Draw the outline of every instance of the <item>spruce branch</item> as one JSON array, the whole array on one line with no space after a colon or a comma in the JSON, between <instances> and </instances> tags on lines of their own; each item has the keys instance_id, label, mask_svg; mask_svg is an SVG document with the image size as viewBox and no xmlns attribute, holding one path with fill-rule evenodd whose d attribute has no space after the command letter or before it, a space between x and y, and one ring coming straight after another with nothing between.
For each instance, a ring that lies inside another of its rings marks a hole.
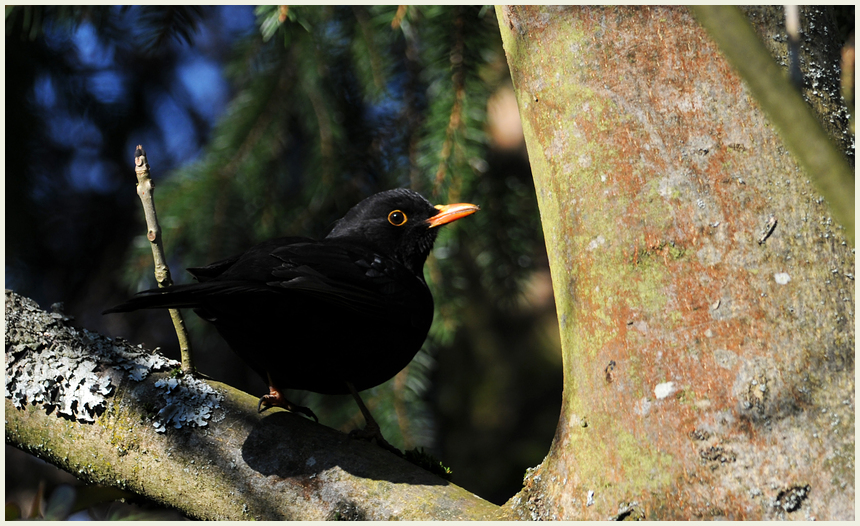
<instances>
[{"instance_id":1,"label":"spruce branch","mask_svg":"<svg viewBox=\"0 0 860 526\"><path fill-rule=\"evenodd\" d=\"M367 9L363 6L352 6L352 10L363 39L366 45L366 55L369 60L372 79L375 89L381 93L384 93L386 89L386 82L383 70L382 58L377 45L374 30ZM356 59L360 60L360 55L356 55Z\"/></svg>"},{"instance_id":2,"label":"spruce branch","mask_svg":"<svg viewBox=\"0 0 860 526\"><path fill-rule=\"evenodd\" d=\"M137 178L137 193L140 198L144 211L147 227L147 238L151 244L154 262L154 272L159 288L169 287L173 284L169 268L164 253L160 226L157 219L153 193L154 189L150 173L150 167L146 158L146 154L141 145L138 145L135 152L135 171ZM177 335L181 355L182 369L184 373L193 373L194 369L192 359L190 342L181 313L178 309L168 309Z\"/></svg>"},{"instance_id":3,"label":"spruce branch","mask_svg":"<svg viewBox=\"0 0 860 526\"><path fill-rule=\"evenodd\" d=\"M448 164L454 144L454 136L456 132L461 130L463 125L462 112L465 95L464 49L463 20L462 10L457 8L456 15L454 22L455 39L450 56L451 68L453 72L452 81L455 96L445 134L445 139L440 156L440 161L435 176L434 195L438 195L445 178Z\"/></svg>"}]
</instances>

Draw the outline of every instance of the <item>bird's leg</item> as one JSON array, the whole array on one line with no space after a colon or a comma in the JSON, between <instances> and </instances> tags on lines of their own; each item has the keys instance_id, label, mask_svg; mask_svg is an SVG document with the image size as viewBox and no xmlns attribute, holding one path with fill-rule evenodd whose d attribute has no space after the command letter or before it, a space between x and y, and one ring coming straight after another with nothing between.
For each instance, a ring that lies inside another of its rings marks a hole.
<instances>
[{"instance_id":1,"label":"bird's leg","mask_svg":"<svg viewBox=\"0 0 860 526\"><path fill-rule=\"evenodd\" d=\"M355 400L367 424L363 430L356 429L350 432L349 436L352 438L357 438L365 440L370 440L375 439L379 446L397 455L402 457L403 453L385 440L377 423L365 405L351 382L345 382Z\"/></svg>"},{"instance_id":2,"label":"bird's leg","mask_svg":"<svg viewBox=\"0 0 860 526\"><path fill-rule=\"evenodd\" d=\"M258 406L258 412L262 412L271 407L281 407L291 412L303 414L319 422L317 416L308 408L294 404L286 399L278 387L274 385L269 374L267 373L269 388L269 393L261 397Z\"/></svg>"}]
</instances>

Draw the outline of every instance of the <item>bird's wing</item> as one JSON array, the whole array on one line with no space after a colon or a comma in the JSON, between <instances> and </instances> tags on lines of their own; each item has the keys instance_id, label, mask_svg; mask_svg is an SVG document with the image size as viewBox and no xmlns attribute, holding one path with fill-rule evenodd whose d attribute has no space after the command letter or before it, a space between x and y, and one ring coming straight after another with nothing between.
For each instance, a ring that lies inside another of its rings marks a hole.
<instances>
[{"instance_id":1,"label":"bird's wing","mask_svg":"<svg viewBox=\"0 0 860 526\"><path fill-rule=\"evenodd\" d=\"M417 277L403 266L364 247L342 243L320 242L302 238L282 238L257 245L244 254L191 270L200 283L143 291L124 303L104 312L119 312L148 308L196 308L220 310L227 305L241 305L241 297L256 296L259 300L272 301L279 295L300 295L316 304L329 304L341 306L369 315L384 317L409 305L416 295L430 295L422 278ZM297 298L294 305L301 306L301 300Z\"/></svg>"},{"instance_id":2,"label":"bird's wing","mask_svg":"<svg viewBox=\"0 0 860 526\"><path fill-rule=\"evenodd\" d=\"M187 269L194 277L198 282L206 282L218 277L231 267L235 263L240 259L241 253L234 256L202 267L191 267Z\"/></svg>"},{"instance_id":3,"label":"bird's wing","mask_svg":"<svg viewBox=\"0 0 860 526\"><path fill-rule=\"evenodd\" d=\"M247 251L202 267L192 267L187 269L200 283L219 278L223 279L232 274L237 274L237 270L246 278L264 280L266 271L270 269L272 262L267 256L274 250L281 246L287 246L291 244L313 242L309 239L301 237L282 237L263 242L253 247ZM239 260L243 261L238 268L233 268Z\"/></svg>"},{"instance_id":4,"label":"bird's wing","mask_svg":"<svg viewBox=\"0 0 860 526\"><path fill-rule=\"evenodd\" d=\"M272 294L270 288L263 283L256 283L244 281L232 281L212 280L202 283L186 284L142 291L123 303L103 311L103 314L119 312L127 312L141 309L158 308L197 308L207 305L212 297L219 297L226 298L232 295L253 293Z\"/></svg>"},{"instance_id":5,"label":"bird's wing","mask_svg":"<svg viewBox=\"0 0 860 526\"><path fill-rule=\"evenodd\" d=\"M312 242L292 244L278 248L270 254L282 263L271 271L273 279L266 284L271 287L308 294L322 300L354 309L365 313L382 315L407 303L420 290L422 294L426 287L422 279L417 277L403 266L364 247L348 245L341 243Z\"/></svg>"}]
</instances>

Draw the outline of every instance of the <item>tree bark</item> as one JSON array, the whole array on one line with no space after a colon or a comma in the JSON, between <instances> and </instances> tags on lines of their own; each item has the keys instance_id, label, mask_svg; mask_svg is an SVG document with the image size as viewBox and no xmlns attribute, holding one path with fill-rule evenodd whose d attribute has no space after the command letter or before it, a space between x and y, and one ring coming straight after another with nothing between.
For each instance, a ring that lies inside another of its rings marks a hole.
<instances>
[{"instance_id":1,"label":"tree bark","mask_svg":"<svg viewBox=\"0 0 860 526\"><path fill-rule=\"evenodd\" d=\"M554 441L545 461L527 475L524 490L505 505L523 518L582 519L632 518L697 519L854 518L854 250L802 170L791 157L739 77L685 8L504 7L496 10L517 97L545 233L560 325L565 377L563 407Z\"/></svg>"},{"instance_id":2,"label":"tree bark","mask_svg":"<svg viewBox=\"0 0 860 526\"><path fill-rule=\"evenodd\" d=\"M374 445L349 438L344 434L279 409L258 414L256 398L223 384L182 376L176 363L125 342L67 326L62 314L42 312L33 301L6 291L6 393L5 416L6 442L58 466L83 480L131 491L197 519L237 520L430 519L482 520L507 518L510 513Z\"/></svg>"}]
</instances>

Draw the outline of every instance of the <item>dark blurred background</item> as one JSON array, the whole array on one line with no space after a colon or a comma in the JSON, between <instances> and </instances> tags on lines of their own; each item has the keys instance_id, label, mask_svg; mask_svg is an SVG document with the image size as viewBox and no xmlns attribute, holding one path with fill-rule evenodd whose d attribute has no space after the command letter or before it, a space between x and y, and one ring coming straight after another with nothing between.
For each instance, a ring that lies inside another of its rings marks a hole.
<instances>
[{"instance_id":1,"label":"dark blurred background","mask_svg":"<svg viewBox=\"0 0 860 526\"><path fill-rule=\"evenodd\" d=\"M167 312L151 311L101 317L101 311L156 283L132 166L136 144L145 147L156 185L155 199L174 282L189 282L185 267L198 266L235 254L262 240L281 235L324 236L334 220L365 196L393 187L413 187L434 202L466 201L481 204L482 212L443 230L424 272L437 300L434 325L421 353L397 378L362 394L390 442L401 448L423 447L453 470L453 482L495 503L503 503L520 489L524 470L541 462L551 443L560 410L562 373L554 303L536 200L507 66L492 7L473 6L160 7L6 7L6 287L36 300L45 308L60 301L76 325L143 344L178 359L176 339ZM187 311L198 370L259 397L266 385L236 358L213 329ZM59 483L79 484L73 477L6 446L6 500L26 511ZM312 408L324 424L347 431L364 423L351 399L297 392L289 399ZM116 518L126 513L103 507L92 513L96 518Z\"/></svg>"}]
</instances>

